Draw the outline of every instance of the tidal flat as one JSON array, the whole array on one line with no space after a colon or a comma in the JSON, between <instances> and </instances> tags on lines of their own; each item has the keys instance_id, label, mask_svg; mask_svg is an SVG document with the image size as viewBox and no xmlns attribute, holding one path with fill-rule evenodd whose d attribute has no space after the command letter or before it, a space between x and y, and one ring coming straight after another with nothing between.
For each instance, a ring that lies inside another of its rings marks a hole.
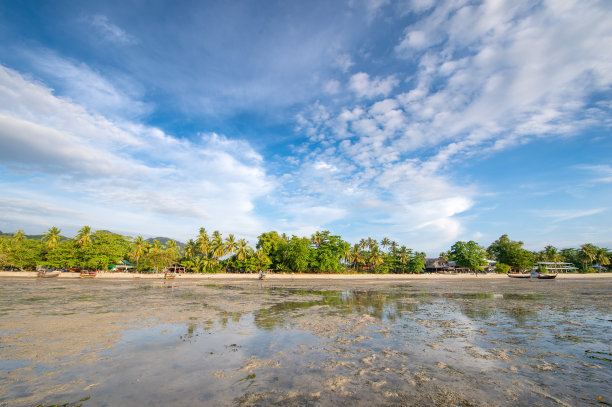
<instances>
[{"instance_id":1,"label":"tidal flat","mask_svg":"<svg viewBox=\"0 0 612 407\"><path fill-rule=\"evenodd\" d=\"M201 405L232 406L326 406L330 405L487 406L533 405L542 406L612 405L612 279L503 280L459 280L452 278L396 282L371 280L230 281L209 283L205 281L36 279L4 278L0 287L0 406L143 406L186 406Z\"/></svg>"}]
</instances>

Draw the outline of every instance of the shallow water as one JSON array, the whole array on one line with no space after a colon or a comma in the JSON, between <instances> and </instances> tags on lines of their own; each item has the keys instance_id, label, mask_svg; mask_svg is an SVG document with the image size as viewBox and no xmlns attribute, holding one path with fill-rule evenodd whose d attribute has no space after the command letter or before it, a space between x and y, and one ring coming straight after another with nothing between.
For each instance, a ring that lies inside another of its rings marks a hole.
<instances>
[{"instance_id":1,"label":"shallow water","mask_svg":"<svg viewBox=\"0 0 612 407\"><path fill-rule=\"evenodd\" d=\"M439 280L380 283L375 281L236 282L217 285L191 281L42 280L6 279L0 289L0 406L23 406L63 404L90 406L193 405L490 405L612 405L612 279L550 280Z\"/></svg>"}]
</instances>

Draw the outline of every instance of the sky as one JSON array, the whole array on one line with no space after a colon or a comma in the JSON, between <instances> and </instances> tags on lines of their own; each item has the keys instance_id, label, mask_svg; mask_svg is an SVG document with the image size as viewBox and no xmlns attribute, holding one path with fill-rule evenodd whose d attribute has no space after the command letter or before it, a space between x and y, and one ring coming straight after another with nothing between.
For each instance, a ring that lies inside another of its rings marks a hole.
<instances>
[{"instance_id":1,"label":"sky","mask_svg":"<svg viewBox=\"0 0 612 407\"><path fill-rule=\"evenodd\" d=\"M0 1L0 231L39 234L56 225L69 237L84 225L132 236L168 236L183 242L196 236L200 227L246 238L254 245L258 235L271 230L308 237L316 230L328 230L353 243L364 237L388 238L434 257L458 240L474 240L486 247L504 233L537 251L549 243L561 249L587 243L612 248L612 2L605 0L509 1L498 0L194 1Z\"/></svg>"}]
</instances>

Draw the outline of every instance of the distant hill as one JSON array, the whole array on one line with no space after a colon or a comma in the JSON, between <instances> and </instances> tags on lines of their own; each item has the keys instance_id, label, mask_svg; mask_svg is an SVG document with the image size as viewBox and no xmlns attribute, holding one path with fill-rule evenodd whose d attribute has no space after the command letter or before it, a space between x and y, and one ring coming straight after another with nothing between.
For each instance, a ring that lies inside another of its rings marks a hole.
<instances>
[{"instance_id":1,"label":"distant hill","mask_svg":"<svg viewBox=\"0 0 612 407\"><path fill-rule=\"evenodd\" d=\"M156 237L154 238L150 238L145 240L146 242L153 243L154 240L158 240L161 243L165 245L172 238L164 237ZM44 234L37 234L35 235L25 235L26 239L37 240L41 240L44 236ZM13 233L8 233L0 231L0 236L4 236L9 237L13 236ZM185 243L179 241L175 241L180 248L186 247ZM110 233L115 235L124 236L107 230L96 230L98 231ZM70 237L60 236L60 240L71 239Z\"/></svg>"},{"instance_id":2,"label":"distant hill","mask_svg":"<svg viewBox=\"0 0 612 407\"><path fill-rule=\"evenodd\" d=\"M156 240L165 245L166 245L169 240L171 240L171 238L165 237L154 237L156 238L151 238L144 240L147 242L151 243L151 244ZM176 241L178 247L182 248L186 247L186 244L182 242L178 241Z\"/></svg>"}]
</instances>

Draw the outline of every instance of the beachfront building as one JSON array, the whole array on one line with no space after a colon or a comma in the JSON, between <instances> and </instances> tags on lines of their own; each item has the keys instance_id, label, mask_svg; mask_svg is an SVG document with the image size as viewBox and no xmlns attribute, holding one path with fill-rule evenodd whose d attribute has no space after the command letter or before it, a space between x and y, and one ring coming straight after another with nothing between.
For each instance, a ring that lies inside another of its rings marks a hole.
<instances>
[{"instance_id":1,"label":"beachfront building","mask_svg":"<svg viewBox=\"0 0 612 407\"><path fill-rule=\"evenodd\" d=\"M425 267L425 272L434 273L449 273L452 269L454 272L454 265L452 266L449 265L450 262L446 262L440 258L426 258L425 261L426 262Z\"/></svg>"},{"instance_id":2,"label":"beachfront building","mask_svg":"<svg viewBox=\"0 0 612 407\"><path fill-rule=\"evenodd\" d=\"M111 272L128 272L134 267L133 264L126 260L120 260L118 263L110 265L107 269Z\"/></svg>"},{"instance_id":3,"label":"beachfront building","mask_svg":"<svg viewBox=\"0 0 612 407\"><path fill-rule=\"evenodd\" d=\"M179 263L173 263L165 268L163 272L166 273L184 273L186 269L186 267Z\"/></svg>"},{"instance_id":4,"label":"beachfront building","mask_svg":"<svg viewBox=\"0 0 612 407\"><path fill-rule=\"evenodd\" d=\"M425 272L434 273L446 274L465 273L472 273L475 271L466 267L458 267L455 261L450 261L446 262L440 258L426 258ZM490 260L485 260L487 265L483 265L483 272L494 272L495 270L496 261Z\"/></svg>"},{"instance_id":5,"label":"beachfront building","mask_svg":"<svg viewBox=\"0 0 612 407\"><path fill-rule=\"evenodd\" d=\"M538 262L536 266L534 266L534 270L538 270L544 268L548 274L549 273L553 274L562 273L577 272L578 268L574 266L570 263L564 262Z\"/></svg>"}]
</instances>

